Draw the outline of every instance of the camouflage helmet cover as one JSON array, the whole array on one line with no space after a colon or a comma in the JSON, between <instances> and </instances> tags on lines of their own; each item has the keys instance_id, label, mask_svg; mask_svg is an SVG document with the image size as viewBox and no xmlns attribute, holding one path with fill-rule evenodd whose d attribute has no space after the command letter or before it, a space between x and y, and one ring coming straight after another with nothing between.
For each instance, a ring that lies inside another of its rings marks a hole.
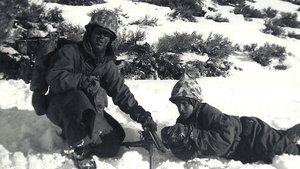
<instances>
[{"instance_id":1,"label":"camouflage helmet cover","mask_svg":"<svg viewBox=\"0 0 300 169\"><path fill-rule=\"evenodd\" d=\"M196 80L192 79L188 79L185 77L184 77L180 79L174 86L171 93L171 97L169 100L174 103L174 101L178 99L183 98L193 99L197 101L202 102L203 100L202 90L200 86Z\"/></svg>"},{"instance_id":2,"label":"camouflage helmet cover","mask_svg":"<svg viewBox=\"0 0 300 169\"><path fill-rule=\"evenodd\" d=\"M116 39L117 35L118 21L117 17L115 13L109 10L105 9L101 10L100 10L92 14L91 20L90 21L85 27L86 29L91 26L99 26L104 29L108 31L108 32L112 34L112 40Z\"/></svg>"}]
</instances>

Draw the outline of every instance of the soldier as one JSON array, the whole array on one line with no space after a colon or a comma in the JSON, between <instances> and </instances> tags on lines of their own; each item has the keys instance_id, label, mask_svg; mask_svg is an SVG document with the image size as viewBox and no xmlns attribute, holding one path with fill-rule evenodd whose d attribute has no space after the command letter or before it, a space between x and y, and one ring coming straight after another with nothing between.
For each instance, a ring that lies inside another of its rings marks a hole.
<instances>
[{"instance_id":1,"label":"soldier","mask_svg":"<svg viewBox=\"0 0 300 169\"><path fill-rule=\"evenodd\" d=\"M102 158L115 156L125 136L124 130L118 122L104 110L107 105L107 95L111 97L114 103L124 112L130 115L132 119L141 124L143 128L148 128L154 131L157 131L157 125L153 120L150 112L146 111L142 106L140 106L134 96L129 89L124 83L124 79L113 61L115 57L112 47L112 42L117 38L117 24L118 26L117 16L111 11L105 9L93 15L89 23L85 26L86 30L82 41L78 43L70 44L65 45L56 52L51 63L46 79L50 89L48 97L49 102L46 114L50 121L62 128L62 135L68 144L74 151L74 158L76 165L80 168L95 168L95 163L92 158L92 154Z\"/></svg>"},{"instance_id":2,"label":"soldier","mask_svg":"<svg viewBox=\"0 0 300 169\"><path fill-rule=\"evenodd\" d=\"M266 123L258 118L254 117L240 117L224 114L216 108L203 101L202 90L196 80L181 78L175 85L172 91L170 101L177 105L180 116L178 117L175 125L163 128L161 132L162 140L165 146L171 149L172 153L178 158L182 160L189 160L194 158L209 157L214 156L229 159L239 160L245 163L259 161L263 161L267 163L271 163L273 157L284 153L296 155L300 155L300 146L296 144L300 134L300 123L285 131L277 130L271 127Z\"/></svg>"}]
</instances>

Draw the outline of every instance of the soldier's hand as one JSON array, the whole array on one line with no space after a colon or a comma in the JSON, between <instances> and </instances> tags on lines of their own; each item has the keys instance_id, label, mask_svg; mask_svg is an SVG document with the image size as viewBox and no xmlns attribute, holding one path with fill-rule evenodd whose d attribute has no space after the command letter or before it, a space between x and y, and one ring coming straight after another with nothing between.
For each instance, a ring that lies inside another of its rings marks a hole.
<instances>
[{"instance_id":1,"label":"soldier's hand","mask_svg":"<svg viewBox=\"0 0 300 169\"><path fill-rule=\"evenodd\" d=\"M188 131L187 126L184 125L180 123L178 123L168 129L167 133L172 139L177 140L183 140L187 135Z\"/></svg>"},{"instance_id":2,"label":"soldier's hand","mask_svg":"<svg viewBox=\"0 0 300 169\"><path fill-rule=\"evenodd\" d=\"M97 92L100 87L99 79L95 76L83 76L82 80L81 81L80 88L84 91L89 95L93 96Z\"/></svg>"},{"instance_id":3,"label":"soldier's hand","mask_svg":"<svg viewBox=\"0 0 300 169\"><path fill-rule=\"evenodd\" d=\"M147 129L148 129L155 132L157 131L157 125L153 120L151 116L152 115L148 115L148 116L144 118L146 119L142 122L142 126L144 130Z\"/></svg>"}]
</instances>

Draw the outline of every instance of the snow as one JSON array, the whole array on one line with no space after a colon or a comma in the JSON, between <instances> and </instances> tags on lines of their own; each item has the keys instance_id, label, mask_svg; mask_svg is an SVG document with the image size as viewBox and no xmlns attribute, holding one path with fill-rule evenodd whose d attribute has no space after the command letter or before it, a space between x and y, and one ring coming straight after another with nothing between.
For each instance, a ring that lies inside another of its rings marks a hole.
<instances>
[{"instance_id":1,"label":"snow","mask_svg":"<svg viewBox=\"0 0 300 169\"><path fill-rule=\"evenodd\" d=\"M293 55L288 57L287 63L290 68L284 71L277 71L268 67L264 68L242 55L237 54L230 56L230 60L243 69L243 71L232 70L230 77L204 78L197 79L202 87L205 101L218 108L226 114L244 116L255 116L260 118L276 129L286 129L300 122L300 80L299 76L300 68L300 40L286 39L264 34L259 30L263 28L263 20L257 18L251 22L245 21L241 15L233 15L231 6L215 6L223 16L229 18L229 23L218 23L198 17L198 22L192 23L176 20L172 22L167 19L170 8L156 6L145 3L139 3L126 0L111 0L106 3L87 7L61 5L53 3L47 3L45 7L52 8L56 6L63 10L63 15L69 22L83 26L87 24L89 20L88 13L95 9L104 7L109 9L120 8L128 18L121 18L126 28L133 30L137 29L137 25L129 25L130 22L135 21L147 15L158 18L158 27L140 27L148 33L145 41L154 44L161 36L175 32L189 32L196 31L207 37L211 32L222 34L236 44L243 45L253 43L263 44L267 42L285 46ZM64 168L68 169L75 168L73 162L61 154L62 150L68 149L57 134L61 131L44 116L37 116L31 105L31 93L29 85L20 80L0 80L0 168L7 169L53 169ZM176 81L172 80L126 80L125 82L141 105L147 110L151 112L158 125L158 132L165 126L174 124L178 115L176 107L168 100L172 89ZM262 163L244 164L238 161L215 158L210 157L201 159L196 158L187 162L178 161L170 152L163 154L155 153L155 168L160 169L266 169L296 169L299 162L300 156L288 155L284 154L274 158L272 164L267 165ZM149 163L147 151L141 148L122 148L116 157L107 159L101 159L94 157L99 168L110 169L148 169ZM140 125L134 122L109 100L108 112L121 123L127 135L124 141L135 141L139 139L138 131L142 129ZM260 9L266 8L271 3L273 8L282 11L296 12L297 6L280 0L256 0L256 3L248 3ZM186 53L187 58L196 58L193 54ZM209 0L204 1L207 6L212 6Z\"/></svg>"}]
</instances>

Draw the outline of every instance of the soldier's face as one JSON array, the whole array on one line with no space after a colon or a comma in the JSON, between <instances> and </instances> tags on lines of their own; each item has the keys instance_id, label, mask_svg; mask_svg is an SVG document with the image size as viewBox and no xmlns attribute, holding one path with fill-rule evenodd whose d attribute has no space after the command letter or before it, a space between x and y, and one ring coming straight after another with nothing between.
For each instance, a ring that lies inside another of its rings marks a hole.
<instances>
[{"instance_id":1,"label":"soldier's face","mask_svg":"<svg viewBox=\"0 0 300 169\"><path fill-rule=\"evenodd\" d=\"M94 27L96 28L93 28L90 39L90 42L93 49L96 53L103 52L105 52L107 46L110 41L111 37L111 34L107 31L104 30L99 27Z\"/></svg>"},{"instance_id":2,"label":"soldier's face","mask_svg":"<svg viewBox=\"0 0 300 169\"><path fill-rule=\"evenodd\" d=\"M192 115L193 111L193 105L191 105L191 103L187 100L177 100L175 103L177 107L180 114L180 117L184 118L182 119L186 119L188 118Z\"/></svg>"}]
</instances>

